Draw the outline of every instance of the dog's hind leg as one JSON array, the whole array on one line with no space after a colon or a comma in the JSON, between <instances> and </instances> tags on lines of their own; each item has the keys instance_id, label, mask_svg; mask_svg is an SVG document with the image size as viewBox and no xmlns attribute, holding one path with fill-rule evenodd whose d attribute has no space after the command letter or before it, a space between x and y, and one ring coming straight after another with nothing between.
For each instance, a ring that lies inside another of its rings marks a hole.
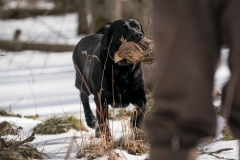
<instances>
[{"instance_id":1,"label":"dog's hind leg","mask_svg":"<svg viewBox=\"0 0 240 160\"><path fill-rule=\"evenodd\" d=\"M89 104L89 100L88 95L81 93L80 92L80 97L83 105L85 116L86 121L87 125L91 128L96 128L96 119L91 109Z\"/></svg>"}]
</instances>

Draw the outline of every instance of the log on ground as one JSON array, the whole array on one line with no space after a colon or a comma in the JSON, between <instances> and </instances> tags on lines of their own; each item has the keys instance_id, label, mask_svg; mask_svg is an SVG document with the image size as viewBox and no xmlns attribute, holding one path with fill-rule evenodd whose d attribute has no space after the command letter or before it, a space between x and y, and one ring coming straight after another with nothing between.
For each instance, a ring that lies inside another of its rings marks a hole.
<instances>
[{"instance_id":1,"label":"log on ground","mask_svg":"<svg viewBox=\"0 0 240 160\"><path fill-rule=\"evenodd\" d=\"M0 10L0 19L4 20L7 19L18 19L32 17L38 16L51 15L58 15L63 14L76 12L76 9L72 8L66 9L68 10L58 9L49 10L45 9L17 9L19 8L15 9Z\"/></svg>"},{"instance_id":2,"label":"log on ground","mask_svg":"<svg viewBox=\"0 0 240 160\"><path fill-rule=\"evenodd\" d=\"M35 43L23 41L14 41L0 40L0 49L4 50L13 51L33 50L43 51L62 52L73 51L75 46L74 45L62 44L51 44L39 43Z\"/></svg>"}]
</instances>

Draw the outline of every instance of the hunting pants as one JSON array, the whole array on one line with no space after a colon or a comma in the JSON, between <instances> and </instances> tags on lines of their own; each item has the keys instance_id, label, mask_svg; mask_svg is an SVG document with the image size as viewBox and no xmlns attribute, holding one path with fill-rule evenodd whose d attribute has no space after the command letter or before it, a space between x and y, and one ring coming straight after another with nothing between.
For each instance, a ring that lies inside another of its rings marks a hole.
<instances>
[{"instance_id":1,"label":"hunting pants","mask_svg":"<svg viewBox=\"0 0 240 160\"><path fill-rule=\"evenodd\" d=\"M150 152L150 160L166 160L174 158L174 152L178 150L180 151L177 158L179 160L187 160L188 151L196 146L202 140L208 137L214 137L216 129L216 116L212 104L212 93L215 69L219 58L221 45L225 44L229 46L230 50L229 61L229 67L231 72L231 76L226 89L224 104L228 115L230 128L236 137L240 140L240 81L239 77L240 71L240 0L152 0L153 6L153 33L154 37L157 66L156 79L157 84L154 90L154 101L156 105L155 111L146 118L145 127L151 145Z\"/></svg>"}]
</instances>

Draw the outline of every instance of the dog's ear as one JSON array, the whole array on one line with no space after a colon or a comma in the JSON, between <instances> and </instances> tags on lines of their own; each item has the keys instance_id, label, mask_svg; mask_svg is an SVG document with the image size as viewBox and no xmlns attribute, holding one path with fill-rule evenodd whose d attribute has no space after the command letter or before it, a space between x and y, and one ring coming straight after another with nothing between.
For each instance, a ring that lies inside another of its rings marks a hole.
<instances>
[{"instance_id":1,"label":"dog's ear","mask_svg":"<svg viewBox=\"0 0 240 160\"><path fill-rule=\"evenodd\" d=\"M110 27L109 27L106 29L101 41L101 44L100 51L106 56L109 50L109 56L113 59L115 53L116 53L120 46L122 42L120 40L122 36L122 30L116 27L116 25L111 24Z\"/></svg>"},{"instance_id":2,"label":"dog's ear","mask_svg":"<svg viewBox=\"0 0 240 160\"><path fill-rule=\"evenodd\" d=\"M112 34L112 29L110 25L108 28L106 28L105 32L102 38L101 43L100 51L102 52L107 50L110 44L111 38L110 34L111 36Z\"/></svg>"}]
</instances>

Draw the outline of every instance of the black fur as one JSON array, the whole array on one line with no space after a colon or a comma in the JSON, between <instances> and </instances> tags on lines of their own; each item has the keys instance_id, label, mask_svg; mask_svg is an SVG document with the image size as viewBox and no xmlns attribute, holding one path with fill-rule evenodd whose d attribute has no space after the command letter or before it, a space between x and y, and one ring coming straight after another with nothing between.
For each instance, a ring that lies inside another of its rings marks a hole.
<instances>
[{"instance_id":1,"label":"black fur","mask_svg":"<svg viewBox=\"0 0 240 160\"><path fill-rule=\"evenodd\" d=\"M136 127L140 128L143 117L143 113L145 112L146 98L144 83L141 65L141 62L134 64L127 63L127 60L122 60L117 63L113 61L114 54L119 48L121 44L120 38L122 37L128 41L139 41L144 37L144 33L140 24L136 20L131 19L127 20L118 20L112 23L107 24L94 34L82 38L78 44L77 44L73 53L73 62L84 76L84 78L91 92L94 96L94 100L97 107L97 121L91 110L88 99L89 93L77 70L76 73L76 78L75 85L80 91L80 96L84 109L87 125L92 128L95 128L97 123L100 126L108 119L108 105L115 107L126 107L131 103L138 106L137 112L132 117L132 127ZM87 51L87 55L82 53L82 51Z\"/></svg>"}]
</instances>

